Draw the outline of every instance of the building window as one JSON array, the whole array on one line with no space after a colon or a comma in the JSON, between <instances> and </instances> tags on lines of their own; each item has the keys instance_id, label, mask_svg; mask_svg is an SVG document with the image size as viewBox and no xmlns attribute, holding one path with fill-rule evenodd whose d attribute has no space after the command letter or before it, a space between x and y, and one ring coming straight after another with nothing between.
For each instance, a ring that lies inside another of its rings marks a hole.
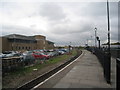
<instances>
[{"instance_id":1,"label":"building window","mask_svg":"<svg viewBox=\"0 0 120 90\"><path fill-rule=\"evenodd\" d=\"M14 49L12 45L12 51Z\"/></svg>"},{"instance_id":2,"label":"building window","mask_svg":"<svg viewBox=\"0 0 120 90\"><path fill-rule=\"evenodd\" d=\"M30 51L30 46L29 49Z\"/></svg>"},{"instance_id":3,"label":"building window","mask_svg":"<svg viewBox=\"0 0 120 90\"><path fill-rule=\"evenodd\" d=\"M24 49L24 47L21 48Z\"/></svg>"},{"instance_id":4,"label":"building window","mask_svg":"<svg viewBox=\"0 0 120 90\"><path fill-rule=\"evenodd\" d=\"M45 40L44 43L45 45Z\"/></svg>"},{"instance_id":5,"label":"building window","mask_svg":"<svg viewBox=\"0 0 120 90\"><path fill-rule=\"evenodd\" d=\"M17 51L17 47L16 45L16 49Z\"/></svg>"},{"instance_id":6,"label":"building window","mask_svg":"<svg viewBox=\"0 0 120 90\"><path fill-rule=\"evenodd\" d=\"M19 51L21 49L19 46Z\"/></svg>"},{"instance_id":7,"label":"building window","mask_svg":"<svg viewBox=\"0 0 120 90\"><path fill-rule=\"evenodd\" d=\"M27 51L27 46L26 49Z\"/></svg>"}]
</instances>

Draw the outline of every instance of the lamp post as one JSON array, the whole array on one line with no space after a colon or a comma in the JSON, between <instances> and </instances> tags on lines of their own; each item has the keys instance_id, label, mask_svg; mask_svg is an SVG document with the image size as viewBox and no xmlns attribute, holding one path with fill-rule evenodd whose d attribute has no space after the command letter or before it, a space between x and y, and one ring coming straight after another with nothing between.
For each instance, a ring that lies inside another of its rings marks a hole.
<instances>
[{"instance_id":1,"label":"lamp post","mask_svg":"<svg viewBox=\"0 0 120 90\"><path fill-rule=\"evenodd\" d=\"M99 46L98 44L99 48L100 50L100 40L98 36L96 38L98 41Z\"/></svg>"},{"instance_id":2,"label":"lamp post","mask_svg":"<svg viewBox=\"0 0 120 90\"><path fill-rule=\"evenodd\" d=\"M91 48L93 46L92 43L93 42L92 39L93 41L92 37L94 36L91 36Z\"/></svg>"},{"instance_id":3,"label":"lamp post","mask_svg":"<svg viewBox=\"0 0 120 90\"><path fill-rule=\"evenodd\" d=\"M95 47L97 47L97 43L96 45L97 42L96 40L97 32L97 28L95 26Z\"/></svg>"}]
</instances>

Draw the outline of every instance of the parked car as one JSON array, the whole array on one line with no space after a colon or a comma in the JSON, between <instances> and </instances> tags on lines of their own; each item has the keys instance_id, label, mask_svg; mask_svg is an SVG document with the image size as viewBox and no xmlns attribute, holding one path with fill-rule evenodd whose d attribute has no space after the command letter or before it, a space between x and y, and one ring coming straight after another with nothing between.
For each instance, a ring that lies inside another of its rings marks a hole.
<instances>
[{"instance_id":1,"label":"parked car","mask_svg":"<svg viewBox=\"0 0 120 90\"><path fill-rule=\"evenodd\" d=\"M60 51L65 51L63 52L67 53L70 51L68 49L60 49Z\"/></svg>"},{"instance_id":2,"label":"parked car","mask_svg":"<svg viewBox=\"0 0 120 90\"><path fill-rule=\"evenodd\" d=\"M27 51L23 53L22 53L21 57L20 55L21 60L24 64L25 65L33 64L35 61L35 59L32 54L32 51Z\"/></svg>"},{"instance_id":3,"label":"parked car","mask_svg":"<svg viewBox=\"0 0 120 90\"><path fill-rule=\"evenodd\" d=\"M61 50L58 51L60 55L66 54L65 53L65 52Z\"/></svg>"},{"instance_id":4,"label":"parked car","mask_svg":"<svg viewBox=\"0 0 120 90\"><path fill-rule=\"evenodd\" d=\"M55 56L55 53L53 52L49 52L47 55L51 57Z\"/></svg>"},{"instance_id":5,"label":"parked car","mask_svg":"<svg viewBox=\"0 0 120 90\"><path fill-rule=\"evenodd\" d=\"M6 55L7 54L0 53L0 58L4 58Z\"/></svg>"},{"instance_id":6,"label":"parked car","mask_svg":"<svg viewBox=\"0 0 120 90\"><path fill-rule=\"evenodd\" d=\"M25 52L20 56L23 57L23 61L28 60L34 60L35 59L32 54L34 52L30 51L27 51Z\"/></svg>"},{"instance_id":7,"label":"parked car","mask_svg":"<svg viewBox=\"0 0 120 90\"><path fill-rule=\"evenodd\" d=\"M14 51L4 51L3 54L9 54L13 52Z\"/></svg>"},{"instance_id":8,"label":"parked car","mask_svg":"<svg viewBox=\"0 0 120 90\"><path fill-rule=\"evenodd\" d=\"M5 51L4 53L3 51L4 57L10 57L19 56L19 53L18 53L14 51Z\"/></svg>"},{"instance_id":9,"label":"parked car","mask_svg":"<svg viewBox=\"0 0 120 90\"><path fill-rule=\"evenodd\" d=\"M35 52L31 55L33 55L35 59L49 59L51 57L48 55L43 54L45 53Z\"/></svg>"},{"instance_id":10,"label":"parked car","mask_svg":"<svg viewBox=\"0 0 120 90\"><path fill-rule=\"evenodd\" d=\"M54 51L55 56L58 56L59 54L59 52L58 51Z\"/></svg>"}]
</instances>

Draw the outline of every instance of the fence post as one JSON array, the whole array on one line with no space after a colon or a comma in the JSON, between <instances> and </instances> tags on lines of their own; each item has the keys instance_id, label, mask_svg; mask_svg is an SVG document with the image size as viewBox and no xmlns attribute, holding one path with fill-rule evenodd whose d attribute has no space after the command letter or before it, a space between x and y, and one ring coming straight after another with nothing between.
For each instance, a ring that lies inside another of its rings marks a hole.
<instances>
[{"instance_id":1,"label":"fence post","mask_svg":"<svg viewBox=\"0 0 120 90\"><path fill-rule=\"evenodd\" d=\"M111 82L111 59L109 58L111 58L109 53L105 53L104 64L104 71L105 69L104 73L106 73L104 75L107 82L108 83L110 84Z\"/></svg>"},{"instance_id":2,"label":"fence post","mask_svg":"<svg viewBox=\"0 0 120 90\"><path fill-rule=\"evenodd\" d=\"M117 70L116 68L117 71L116 74L117 72L116 77L117 75L116 79L117 78L116 82L117 81L116 85L117 83L117 89L119 90L120 86L120 58L117 58L116 61L117 65L116 66Z\"/></svg>"}]
</instances>

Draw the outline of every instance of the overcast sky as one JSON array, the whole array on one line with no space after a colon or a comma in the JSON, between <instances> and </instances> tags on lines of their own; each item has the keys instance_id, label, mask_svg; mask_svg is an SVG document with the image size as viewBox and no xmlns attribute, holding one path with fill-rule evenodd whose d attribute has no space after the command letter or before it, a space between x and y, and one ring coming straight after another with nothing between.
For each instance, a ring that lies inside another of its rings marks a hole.
<instances>
[{"instance_id":1,"label":"overcast sky","mask_svg":"<svg viewBox=\"0 0 120 90\"><path fill-rule=\"evenodd\" d=\"M0 27L2 31L1 35L16 34L20 34L29 36L34 35L42 35L46 36L47 40L53 41L57 45L67 45L71 43L73 45L83 45L87 42L87 38L88 40L89 45L94 45L94 37L95 31L94 29L96 26L97 30L97 36L99 36L102 44L107 42L107 15L106 2L74 2L76 1L70 2L65 0L65 1L60 2L55 2L55 0L53 2L45 1L47 2L33 0L30 2L27 0L21 2L17 0L11 0L13 1L7 0L1 0L0 3ZM116 2L111 2L109 3L110 7L110 16L111 42L116 42L118 37L118 3Z\"/></svg>"}]
</instances>

